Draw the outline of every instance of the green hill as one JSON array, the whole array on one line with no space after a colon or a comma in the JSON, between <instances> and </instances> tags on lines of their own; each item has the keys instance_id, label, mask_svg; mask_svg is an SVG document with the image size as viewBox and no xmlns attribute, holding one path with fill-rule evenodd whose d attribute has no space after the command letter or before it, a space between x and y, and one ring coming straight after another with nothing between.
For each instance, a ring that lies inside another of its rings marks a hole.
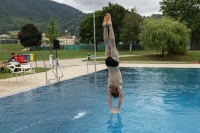
<instances>
[{"instance_id":1,"label":"green hill","mask_svg":"<svg viewBox=\"0 0 200 133\"><path fill-rule=\"evenodd\" d=\"M41 32L45 32L48 30L49 22L52 18L55 21L57 30L62 33L66 30L72 35L76 35L79 30L79 27L82 20L88 16L88 14L86 14L80 11L79 10L67 5L48 0L0 0L0 34L4 34L9 32L10 31L20 30L23 25L27 23L31 23L35 25Z\"/></svg>"}]
</instances>

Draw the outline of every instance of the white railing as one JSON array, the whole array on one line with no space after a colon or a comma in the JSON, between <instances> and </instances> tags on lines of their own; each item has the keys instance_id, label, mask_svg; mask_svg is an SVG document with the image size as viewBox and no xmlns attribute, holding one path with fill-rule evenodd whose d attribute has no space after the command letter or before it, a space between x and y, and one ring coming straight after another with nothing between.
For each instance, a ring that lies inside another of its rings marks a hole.
<instances>
[{"instance_id":1,"label":"white railing","mask_svg":"<svg viewBox=\"0 0 200 133\"><path fill-rule=\"evenodd\" d=\"M61 66L59 62L59 60L60 59L56 58L56 64L53 66L52 67L50 63L50 65L45 65L50 67L52 71L55 76L55 78L53 79L49 79L48 82L49 84L51 80L56 80L57 78L57 81L60 81L60 78L63 78L63 73L61 67L64 69L65 68ZM59 68L61 72L61 76L58 77L58 68ZM54 66L56 71L55 73L54 71Z\"/></svg>"}]
</instances>

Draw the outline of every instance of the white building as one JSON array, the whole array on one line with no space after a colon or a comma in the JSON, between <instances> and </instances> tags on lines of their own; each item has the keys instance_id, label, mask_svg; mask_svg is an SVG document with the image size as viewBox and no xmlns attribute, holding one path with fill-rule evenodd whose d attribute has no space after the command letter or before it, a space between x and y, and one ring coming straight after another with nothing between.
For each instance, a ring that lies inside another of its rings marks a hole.
<instances>
[{"instance_id":1,"label":"white building","mask_svg":"<svg viewBox=\"0 0 200 133\"><path fill-rule=\"evenodd\" d=\"M2 34L1 36L0 34L0 38L9 38L10 36L6 34Z\"/></svg>"},{"instance_id":2,"label":"white building","mask_svg":"<svg viewBox=\"0 0 200 133\"><path fill-rule=\"evenodd\" d=\"M73 37L70 35L66 35L64 36L59 37L57 38L59 41L61 46L62 45L74 45L75 44L74 41L75 43L74 39L75 41L74 37Z\"/></svg>"},{"instance_id":3,"label":"white building","mask_svg":"<svg viewBox=\"0 0 200 133\"><path fill-rule=\"evenodd\" d=\"M75 45L75 37L73 37L70 35L63 35L65 36L58 37L57 40L59 40L60 45ZM45 36L45 34L42 35L42 41L43 39L42 43L43 41L43 45L47 45L46 44L49 40L49 38Z\"/></svg>"}]
</instances>

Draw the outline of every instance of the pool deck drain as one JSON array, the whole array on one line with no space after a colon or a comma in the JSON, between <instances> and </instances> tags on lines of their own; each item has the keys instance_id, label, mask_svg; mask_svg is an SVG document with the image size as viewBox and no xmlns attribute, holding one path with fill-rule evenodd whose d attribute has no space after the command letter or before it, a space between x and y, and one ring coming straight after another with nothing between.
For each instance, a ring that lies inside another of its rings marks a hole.
<instances>
[{"instance_id":1,"label":"pool deck drain","mask_svg":"<svg viewBox=\"0 0 200 133\"><path fill-rule=\"evenodd\" d=\"M36 88L40 86L42 86L46 85L46 79L45 72L41 72L43 73L37 73L30 78L30 75L26 75L25 80L24 82L19 76L17 83L15 77L10 78L10 82L8 82L8 79L1 79L0 82L0 98L3 97L15 94L21 92ZM68 79L88 74L87 73L87 62L83 61L82 62L83 58L79 58L81 59L72 59L60 60L60 65L64 67L64 69L62 69L63 73L63 78L61 78L61 81ZM119 67L147 67L166 68L200 68L200 64L146 64L142 63L140 64L135 63L121 62ZM106 64L98 64L97 62L96 69L98 71L106 69L107 69L105 65ZM92 61L88 66L89 73L92 73L96 70ZM55 77L52 71L50 69L47 73L48 77L48 81L50 79L54 79ZM38 60L37 65L39 67L44 67L44 62ZM55 83L56 81L57 80L53 80L49 83ZM61 76L60 70L58 70L58 75ZM33 66L34 65L36 63L32 62Z\"/></svg>"}]
</instances>

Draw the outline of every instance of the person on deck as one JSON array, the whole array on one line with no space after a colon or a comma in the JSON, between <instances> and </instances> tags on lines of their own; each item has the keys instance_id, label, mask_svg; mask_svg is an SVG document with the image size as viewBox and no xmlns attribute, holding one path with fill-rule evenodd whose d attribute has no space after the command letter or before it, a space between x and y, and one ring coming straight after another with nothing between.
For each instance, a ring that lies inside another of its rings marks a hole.
<instances>
[{"instance_id":1,"label":"person on deck","mask_svg":"<svg viewBox=\"0 0 200 133\"><path fill-rule=\"evenodd\" d=\"M8 63L11 62L17 62L15 57L16 57L15 53L11 53L11 55L8 59Z\"/></svg>"},{"instance_id":2,"label":"person on deck","mask_svg":"<svg viewBox=\"0 0 200 133\"><path fill-rule=\"evenodd\" d=\"M28 61L24 59L24 58L20 52L16 57L16 59L20 64L25 63L29 62Z\"/></svg>"}]
</instances>

